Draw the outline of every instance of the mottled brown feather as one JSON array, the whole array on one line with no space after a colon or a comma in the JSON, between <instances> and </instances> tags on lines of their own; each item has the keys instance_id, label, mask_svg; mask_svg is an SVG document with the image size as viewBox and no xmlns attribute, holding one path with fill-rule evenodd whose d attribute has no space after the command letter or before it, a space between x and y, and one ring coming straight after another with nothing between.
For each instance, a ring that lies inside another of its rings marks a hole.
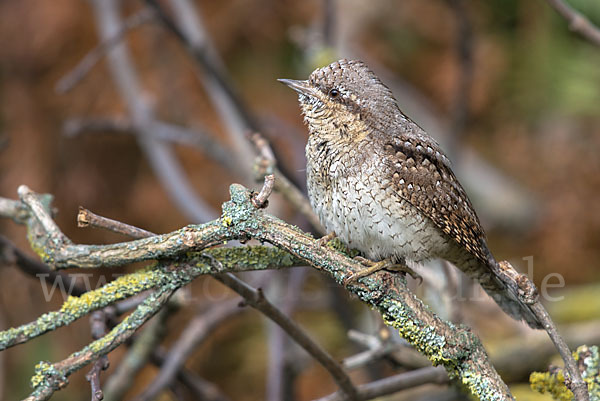
<instances>
[{"instance_id":1,"label":"mottled brown feather","mask_svg":"<svg viewBox=\"0 0 600 401\"><path fill-rule=\"evenodd\" d=\"M384 145L384 153L389 164L388 173L395 188L402 197L420 210L448 235L480 260L486 264L490 261L491 254L487 247L484 231L467 195L450 168L449 161L433 140L425 141L418 137L410 137L400 134L392 137Z\"/></svg>"}]
</instances>

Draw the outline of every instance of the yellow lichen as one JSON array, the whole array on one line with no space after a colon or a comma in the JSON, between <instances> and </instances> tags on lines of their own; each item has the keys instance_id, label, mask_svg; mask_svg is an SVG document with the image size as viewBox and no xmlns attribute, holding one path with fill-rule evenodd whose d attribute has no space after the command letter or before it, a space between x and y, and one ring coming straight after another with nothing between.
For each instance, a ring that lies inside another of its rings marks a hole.
<instances>
[{"instance_id":1,"label":"yellow lichen","mask_svg":"<svg viewBox=\"0 0 600 401\"><path fill-rule=\"evenodd\" d=\"M533 372L530 376L530 383L532 389L543 394L547 392L556 400L561 401L569 401L573 399L573 394L565 385L565 380L562 371L555 372L557 373L541 372Z\"/></svg>"},{"instance_id":2,"label":"yellow lichen","mask_svg":"<svg viewBox=\"0 0 600 401\"><path fill-rule=\"evenodd\" d=\"M222 219L221 217L222 225L225 227L231 227L233 224L233 220L230 216L224 215L223 215Z\"/></svg>"},{"instance_id":3,"label":"yellow lichen","mask_svg":"<svg viewBox=\"0 0 600 401\"><path fill-rule=\"evenodd\" d=\"M106 304L106 298L110 298L111 302L125 298L135 293L145 290L149 283L155 284L157 271L153 270L143 270L122 276L96 290L85 293L78 297L70 295L61 308L60 312L73 315L83 310L88 310L95 305Z\"/></svg>"}]
</instances>

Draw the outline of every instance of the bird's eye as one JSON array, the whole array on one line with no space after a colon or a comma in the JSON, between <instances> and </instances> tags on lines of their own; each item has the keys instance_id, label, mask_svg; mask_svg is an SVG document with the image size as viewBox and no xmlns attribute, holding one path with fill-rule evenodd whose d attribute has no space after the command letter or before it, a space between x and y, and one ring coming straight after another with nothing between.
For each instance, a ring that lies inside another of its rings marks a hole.
<instances>
[{"instance_id":1,"label":"bird's eye","mask_svg":"<svg viewBox=\"0 0 600 401\"><path fill-rule=\"evenodd\" d=\"M329 95L331 98L335 98L339 96L340 92L336 89L334 88L329 91Z\"/></svg>"}]
</instances>

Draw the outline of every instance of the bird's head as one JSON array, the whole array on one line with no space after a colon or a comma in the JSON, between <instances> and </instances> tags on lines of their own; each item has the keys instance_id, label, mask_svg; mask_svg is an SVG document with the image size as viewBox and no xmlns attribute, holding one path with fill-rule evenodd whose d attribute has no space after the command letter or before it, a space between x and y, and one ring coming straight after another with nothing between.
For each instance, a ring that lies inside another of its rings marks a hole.
<instances>
[{"instance_id":1,"label":"bird's head","mask_svg":"<svg viewBox=\"0 0 600 401\"><path fill-rule=\"evenodd\" d=\"M343 59L313 71L308 80L298 80L282 79L278 80L298 92L300 104L311 134L315 134L330 140L338 140L357 142L369 134L369 127L381 126L382 120L400 111L391 92L367 66L363 61Z\"/></svg>"}]
</instances>

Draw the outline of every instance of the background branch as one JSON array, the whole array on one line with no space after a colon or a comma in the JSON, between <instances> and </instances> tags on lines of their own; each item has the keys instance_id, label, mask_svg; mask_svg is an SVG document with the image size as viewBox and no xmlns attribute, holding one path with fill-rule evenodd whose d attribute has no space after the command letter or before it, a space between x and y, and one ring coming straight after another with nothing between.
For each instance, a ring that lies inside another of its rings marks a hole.
<instances>
[{"instance_id":1,"label":"background branch","mask_svg":"<svg viewBox=\"0 0 600 401\"><path fill-rule=\"evenodd\" d=\"M568 23L570 29L579 34L593 44L600 47L600 29L593 24L583 15L562 0L547 0L550 6L556 10Z\"/></svg>"}]
</instances>

